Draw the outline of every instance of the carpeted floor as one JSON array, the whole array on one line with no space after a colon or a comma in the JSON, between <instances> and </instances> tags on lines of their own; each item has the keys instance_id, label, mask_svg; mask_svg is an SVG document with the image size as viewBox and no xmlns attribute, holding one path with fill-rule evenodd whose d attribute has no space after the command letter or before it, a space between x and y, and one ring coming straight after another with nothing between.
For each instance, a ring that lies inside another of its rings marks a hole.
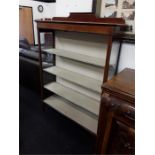
<instances>
[{"instance_id":1,"label":"carpeted floor","mask_svg":"<svg viewBox=\"0 0 155 155\"><path fill-rule=\"evenodd\" d=\"M20 86L20 154L76 154L92 154L94 153L95 139L94 135L91 134L87 131L72 121L68 119L51 108L49 107L46 108L45 112L42 110L39 95L33 91L29 89L22 86Z\"/></svg>"}]
</instances>

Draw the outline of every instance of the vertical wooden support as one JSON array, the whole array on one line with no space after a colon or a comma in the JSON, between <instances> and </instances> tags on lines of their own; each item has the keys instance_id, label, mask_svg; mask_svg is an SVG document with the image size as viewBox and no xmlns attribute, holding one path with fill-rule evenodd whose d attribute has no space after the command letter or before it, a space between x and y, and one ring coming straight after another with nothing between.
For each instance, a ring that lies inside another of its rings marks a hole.
<instances>
[{"instance_id":1,"label":"vertical wooden support","mask_svg":"<svg viewBox=\"0 0 155 155\"><path fill-rule=\"evenodd\" d=\"M108 41L108 46L106 56L106 61L104 70L104 74L103 83L107 81L108 79L109 68L110 58L112 46L112 36L113 35L109 36Z\"/></svg>"},{"instance_id":2,"label":"vertical wooden support","mask_svg":"<svg viewBox=\"0 0 155 155\"><path fill-rule=\"evenodd\" d=\"M118 72L118 70L120 57L122 46L122 41L120 41L119 49L117 59L116 67L115 72L115 76Z\"/></svg>"},{"instance_id":3,"label":"vertical wooden support","mask_svg":"<svg viewBox=\"0 0 155 155\"><path fill-rule=\"evenodd\" d=\"M39 66L40 74L40 88L41 100L43 100L43 72L42 59L42 52L41 48L40 35L40 29L37 29L38 40L38 44L39 56L39 60L40 68Z\"/></svg>"},{"instance_id":4,"label":"vertical wooden support","mask_svg":"<svg viewBox=\"0 0 155 155\"><path fill-rule=\"evenodd\" d=\"M41 47L41 39L40 35L41 31L40 29L37 29L38 39L38 43L39 57L39 61L40 67L39 65L40 75L40 89L41 101L41 103L44 98L44 89L43 84L44 86L43 72L42 57L42 52L43 54ZM52 40L53 38L52 45L54 49L55 47L55 31L52 31L53 35ZM53 60L54 60L53 64L54 66L56 62L54 61L56 61L55 56L55 54ZM42 103L43 110L45 110L45 105L46 104Z\"/></svg>"},{"instance_id":5,"label":"vertical wooden support","mask_svg":"<svg viewBox=\"0 0 155 155\"><path fill-rule=\"evenodd\" d=\"M53 48L55 48L56 44L55 46L55 31L52 31L53 34L52 37L53 35L52 40L53 40L52 43ZM57 56L53 55L53 65L56 65L56 57Z\"/></svg>"},{"instance_id":6,"label":"vertical wooden support","mask_svg":"<svg viewBox=\"0 0 155 155\"><path fill-rule=\"evenodd\" d=\"M113 112L110 108L111 104L111 100L109 96L109 94L104 93L102 96L101 100L100 115L98 124L97 139L97 151L96 149L97 154L105 154L107 149L107 147L109 140L111 130L112 126L113 118L114 113Z\"/></svg>"}]
</instances>

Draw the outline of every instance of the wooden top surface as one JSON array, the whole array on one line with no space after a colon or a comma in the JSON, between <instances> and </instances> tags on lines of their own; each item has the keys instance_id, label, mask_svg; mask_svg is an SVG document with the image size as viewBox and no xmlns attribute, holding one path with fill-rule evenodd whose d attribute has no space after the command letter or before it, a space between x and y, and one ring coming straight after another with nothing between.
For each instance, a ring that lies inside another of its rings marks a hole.
<instances>
[{"instance_id":1,"label":"wooden top surface","mask_svg":"<svg viewBox=\"0 0 155 155\"><path fill-rule=\"evenodd\" d=\"M47 18L36 20L35 20L37 23L37 27L40 33L41 32L42 32L54 30L66 31L75 32L90 33L106 35L111 36L115 36L113 35L120 32L124 32L128 30L130 26L129 26L125 24L125 20L122 18L99 18L94 15L96 14L90 13L71 13L69 17L61 17Z\"/></svg>"},{"instance_id":2,"label":"wooden top surface","mask_svg":"<svg viewBox=\"0 0 155 155\"><path fill-rule=\"evenodd\" d=\"M102 87L103 91L109 92L109 93L117 96L126 100L131 100L129 101L134 102L135 96L135 71L132 69L127 68L125 69L117 75L115 76L110 80L105 83L104 83Z\"/></svg>"},{"instance_id":3,"label":"wooden top surface","mask_svg":"<svg viewBox=\"0 0 155 155\"><path fill-rule=\"evenodd\" d=\"M69 24L84 24L95 25L99 25L114 26L127 27L126 23L125 25L125 20L122 18L99 18L94 15L96 14L90 13L71 13L69 17L60 17L48 18L44 18L36 20L34 20L38 23L57 23L64 24L62 23Z\"/></svg>"}]
</instances>

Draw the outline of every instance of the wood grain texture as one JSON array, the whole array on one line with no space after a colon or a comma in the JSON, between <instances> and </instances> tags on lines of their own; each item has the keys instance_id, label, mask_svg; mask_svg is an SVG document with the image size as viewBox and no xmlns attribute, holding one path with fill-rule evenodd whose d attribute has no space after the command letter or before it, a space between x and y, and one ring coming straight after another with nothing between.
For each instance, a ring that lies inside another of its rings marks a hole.
<instances>
[{"instance_id":1,"label":"wood grain texture","mask_svg":"<svg viewBox=\"0 0 155 155\"><path fill-rule=\"evenodd\" d=\"M40 19L35 21L38 23L38 28L43 29L52 29L68 31L77 32L83 32L92 33L109 35L116 31L117 31L128 28L129 27L125 24L125 20L121 18L99 18L94 15L96 14L90 13L71 13L69 17L55 17L51 19L50 18Z\"/></svg>"},{"instance_id":2,"label":"wood grain texture","mask_svg":"<svg viewBox=\"0 0 155 155\"><path fill-rule=\"evenodd\" d=\"M103 91L107 91L117 97L122 98L127 101L128 101L134 104L135 92L135 71L132 69L127 68L124 70L116 76L114 77L106 83L102 85Z\"/></svg>"},{"instance_id":3,"label":"wood grain texture","mask_svg":"<svg viewBox=\"0 0 155 155\"><path fill-rule=\"evenodd\" d=\"M125 20L122 18L102 18L96 17L94 13L87 13L81 12L83 13L70 13L70 16L68 17L55 17L51 19L49 18L41 19L40 21L43 20L41 21L48 22L54 22L69 23L78 23L85 24L83 23L92 24L107 24L109 26L121 26L125 27L128 25L125 25ZM36 20L38 21L40 20Z\"/></svg>"},{"instance_id":4,"label":"wood grain texture","mask_svg":"<svg viewBox=\"0 0 155 155\"><path fill-rule=\"evenodd\" d=\"M28 7L20 7L19 12L19 32L20 36L25 37L29 42L29 43L33 45L34 43L34 38L33 23L33 19L32 8Z\"/></svg>"},{"instance_id":5,"label":"wood grain texture","mask_svg":"<svg viewBox=\"0 0 155 155\"><path fill-rule=\"evenodd\" d=\"M98 127L97 142L97 153L100 154L134 154L135 152L135 98L135 87L134 74L135 76L134 70L130 69L127 68L117 75L110 80L103 84L102 88L103 92L101 102L100 110Z\"/></svg>"}]
</instances>

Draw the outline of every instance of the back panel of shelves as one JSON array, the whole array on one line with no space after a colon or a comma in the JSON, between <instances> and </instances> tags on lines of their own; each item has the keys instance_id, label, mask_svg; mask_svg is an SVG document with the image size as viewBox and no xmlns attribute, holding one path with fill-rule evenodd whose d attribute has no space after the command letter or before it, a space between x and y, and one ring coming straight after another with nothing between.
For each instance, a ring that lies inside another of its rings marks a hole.
<instances>
[{"instance_id":1,"label":"back panel of shelves","mask_svg":"<svg viewBox=\"0 0 155 155\"><path fill-rule=\"evenodd\" d=\"M103 36L99 35L80 33L65 32L61 32L57 31L56 34L56 45L55 49L46 50L47 52L52 53L56 55L55 62L55 66L47 68L43 70L49 73L56 76L56 81L45 85L43 87L55 94L44 100L44 102L53 108L69 118L73 120L90 131L96 134L97 132L98 119L100 103L101 86L103 81L105 60L106 56L107 48L107 38ZM117 47L118 45L114 43L111 55L110 63L109 78L113 76L115 70L117 55ZM103 60L103 65L99 60Z\"/></svg>"}]
</instances>

